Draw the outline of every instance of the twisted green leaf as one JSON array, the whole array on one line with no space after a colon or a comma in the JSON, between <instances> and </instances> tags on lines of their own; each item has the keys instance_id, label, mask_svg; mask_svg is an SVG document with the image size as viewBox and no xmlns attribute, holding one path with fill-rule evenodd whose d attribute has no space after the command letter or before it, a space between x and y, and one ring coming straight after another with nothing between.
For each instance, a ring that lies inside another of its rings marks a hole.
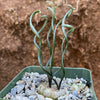
<instances>
[{"instance_id":1,"label":"twisted green leaf","mask_svg":"<svg viewBox=\"0 0 100 100\"><path fill-rule=\"evenodd\" d=\"M47 75L52 75L43 67L42 62L42 49L41 51L42 44L41 39L39 35L39 33L43 30L47 23L48 19L48 17L44 15L41 17L45 17L46 19L44 23L44 24L41 29L37 32L32 23L32 19L35 14L37 13L41 13L41 11L35 11L35 13L34 11L30 17L30 26L32 30L35 35L34 39L34 43L38 49L38 60L41 67L43 71L47 73ZM36 36L39 40L39 46L36 42Z\"/></svg>"}]
</instances>

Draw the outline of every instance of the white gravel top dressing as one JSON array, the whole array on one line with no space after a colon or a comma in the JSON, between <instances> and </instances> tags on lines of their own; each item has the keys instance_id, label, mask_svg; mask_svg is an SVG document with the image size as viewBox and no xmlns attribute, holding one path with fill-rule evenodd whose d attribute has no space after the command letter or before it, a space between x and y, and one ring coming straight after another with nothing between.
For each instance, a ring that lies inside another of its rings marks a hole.
<instances>
[{"instance_id":1,"label":"white gravel top dressing","mask_svg":"<svg viewBox=\"0 0 100 100\"><path fill-rule=\"evenodd\" d=\"M88 82L85 79L81 78L72 79L70 78L64 78L61 85L60 90L57 90L56 86L53 80L52 83L52 88L49 88L48 85L48 78L46 74L32 73L34 72L28 73L27 72L23 75L22 79L17 82L16 81L16 85L15 87L11 89L10 93L7 94L4 98L4 99L17 100L92 100L91 97L91 88L90 90ZM60 80L60 78L54 77L57 81L58 83Z\"/></svg>"}]
</instances>

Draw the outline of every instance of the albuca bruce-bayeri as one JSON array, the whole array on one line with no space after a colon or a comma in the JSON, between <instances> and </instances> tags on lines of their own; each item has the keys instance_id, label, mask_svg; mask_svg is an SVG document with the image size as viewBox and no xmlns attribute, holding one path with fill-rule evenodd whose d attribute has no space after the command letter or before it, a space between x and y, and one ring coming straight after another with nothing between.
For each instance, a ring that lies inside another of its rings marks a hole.
<instances>
[{"instance_id":1,"label":"albuca bruce-bayeri","mask_svg":"<svg viewBox=\"0 0 100 100\"><path fill-rule=\"evenodd\" d=\"M50 57L48 61L45 66L45 67L43 66L42 61L42 43L40 35L39 35L45 27L48 21L48 17L45 15L41 16L41 18L45 18L45 21L42 27L39 31L36 30L32 23L32 19L36 13L40 13L42 12L38 10L32 13L32 15L30 17L30 26L34 34L35 34L34 39L34 43L38 50L38 61L40 65L40 66L45 73L46 73L48 77L49 87L51 87L52 80L54 81L56 85L58 90L59 90L63 79L65 76L64 61L64 55L68 47L68 36L71 32L75 31L74 30L73 26L66 24L65 23L66 18L68 18L72 13L75 8L74 9L71 5L67 5L71 8L70 9L64 16L56 25L54 28L55 18L55 5L52 3L54 2L48 1L45 2L48 3L52 5L52 9L51 7L47 7L47 9L51 11L52 15L51 24L49 31L48 29L47 40L47 44L49 49L50 55ZM64 35L64 37L62 41L61 48L61 68L55 72L53 74L52 68L53 70L54 58L55 45L56 39L56 33L57 27L60 25L61 26L63 35ZM55 76L58 72L62 71L63 75L62 73L62 77L59 83L57 83L57 81L52 77ZM53 44L52 48L49 40L49 37L52 32L53 34L53 38L52 40ZM70 29L69 30L66 34L65 30L65 27ZM36 39L40 40L39 41L39 44L37 44ZM63 45L66 44L65 48L63 48Z\"/></svg>"}]
</instances>

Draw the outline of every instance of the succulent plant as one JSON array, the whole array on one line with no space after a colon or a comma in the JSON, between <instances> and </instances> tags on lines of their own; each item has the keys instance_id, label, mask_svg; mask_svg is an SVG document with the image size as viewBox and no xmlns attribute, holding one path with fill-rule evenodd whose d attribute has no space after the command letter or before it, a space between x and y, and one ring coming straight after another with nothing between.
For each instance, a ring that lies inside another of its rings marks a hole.
<instances>
[{"instance_id":1,"label":"succulent plant","mask_svg":"<svg viewBox=\"0 0 100 100\"><path fill-rule=\"evenodd\" d=\"M61 84L63 79L65 76L64 61L64 56L68 47L68 36L71 32L75 31L74 30L73 26L66 24L65 23L66 18L68 18L72 13L75 8L74 9L71 5L67 5L71 8L70 9L61 20L57 23L55 27L54 28L55 18L55 5L52 3L54 2L48 1L45 2L48 3L52 4L52 7L54 8L48 7L46 8L51 11L52 14L51 25L47 35L47 44L49 49L50 55L50 57L48 61L45 66L45 67L43 66L42 59L42 43L41 39L40 34L45 27L48 21L48 17L45 15L41 16L41 18L45 18L45 21L42 27L39 31L36 30L32 23L32 19L35 14L37 13L41 13L42 12L38 10L32 13L32 15L30 17L30 26L34 34L35 34L34 39L34 43L38 50L38 61L40 65L40 66L45 73L46 73L48 77L49 86L50 88L52 84L52 80L54 81L57 87L57 89L60 89ZM61 26L63 35L64 35L64 37L62 41L61 48L61 68L55 72L53 73L54 57L55 47L56 37L56 33L57 27L60 25ZM53 76L55 76L58 72L62 71L63 73L63 74L59 83L57 83L56 79L53 78ZM52 31L53 35L53 38L52 43L53 41L53 45L52 48L49 40L49 37ZM65 27L70 29L69 30L66 34L65 30ZM39 45L36 41L37 38L39 41ZM64 45L65 42L66 44L65 49L63 45Z\"/></svg>"}]
</instances>

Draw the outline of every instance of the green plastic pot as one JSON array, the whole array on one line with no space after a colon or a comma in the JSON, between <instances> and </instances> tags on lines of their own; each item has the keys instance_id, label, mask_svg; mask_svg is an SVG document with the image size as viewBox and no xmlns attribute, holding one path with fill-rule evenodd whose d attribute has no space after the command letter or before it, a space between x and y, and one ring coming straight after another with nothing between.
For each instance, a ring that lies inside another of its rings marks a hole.
<instances>
[{"instance_id":1,"label":"green plastic pot","mask_svg":"<svg viewBox=\"0 0 100 100\"><path fill-rule=\"evenodd\" d=\"M65 67L66 74L65 77L70 78L76 78L77 75L79 78L83 78L91 83L92 95L92 100L97 100L94 90L93 85L91 74L91 71L87 69L83 68L67 68ZM0 100L5 100L3 99L2 99L6 94L10 92L11 88L13 88L16 84L17 81L21 79L25 72L37 72L41 74L43 74L44 73L42 69L38 66L31 66L24 68L10 83L3 89L1 90L0 95ZM61 67L54 67L53 71L55 72L56 70L60 68ZM55 76L59 77L63 76L61 74L63 73L59 73Z\"/></svg>"}]
</instances>

